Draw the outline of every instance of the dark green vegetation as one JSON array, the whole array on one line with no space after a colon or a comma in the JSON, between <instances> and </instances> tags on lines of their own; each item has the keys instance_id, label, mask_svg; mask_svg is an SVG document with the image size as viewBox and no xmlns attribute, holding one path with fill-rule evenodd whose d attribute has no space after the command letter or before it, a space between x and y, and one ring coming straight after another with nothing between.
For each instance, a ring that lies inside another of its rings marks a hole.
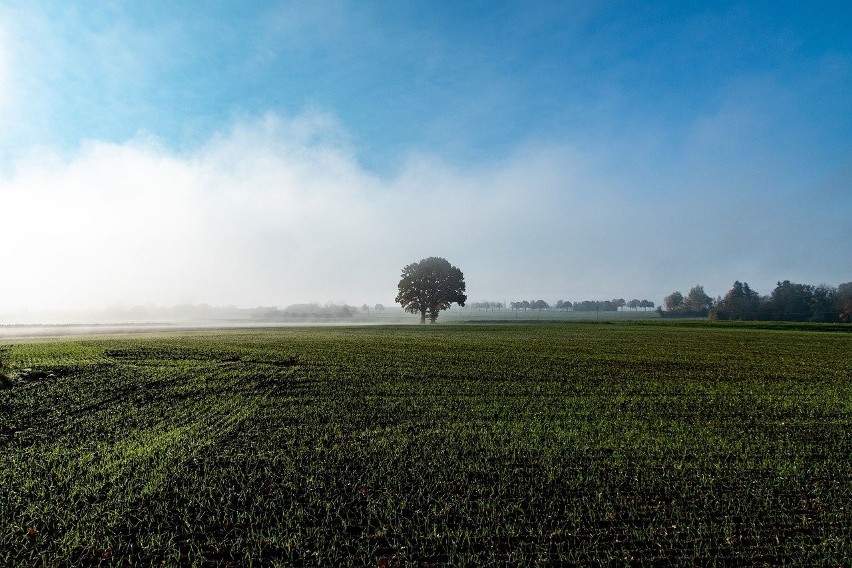
<instances>
[{"instance_id":1,"label":"dark green vegetation","mask_svg":"<svg viewBox=\"0 0 852 568\"><path fill-rule=\"evenodd\" d=\"M740 321L815 322L849 323L852 319L852 282L844 283L835 288L824 283L816 286L785 281L779 283L769 296L761 296L746 283L736 281L724 297L714 300L705 293L703 286L695 285L685 298L678 290L664 299L665 311L659 310L662 317L709 317L714 320Z\"/></svg>"},{"instance_id":2,"label":"dark green vegetation","mask_svg":"<svg viewBox=\"0 0 852 568\"><path fill-rule=\"evenodd\" d=\"M412 314L421 313L421 324L425 323L428 314L431 323L435 323L440 311L447 310L454 302L463 307L467 299L465 294L466 286L463 274L457 267L451 265L446 259L438 257L429 257L408 265L403 268L395 301L400 304L405 311Z\"/></svg>"},{"instance_id":3,"label":"dark green vegetation","mask_svg":"<svg viewBox=\"0 0 852 568\"><path fill-rule=\"evenodd\" d=\"M852 334L789 329L751 329L734 326L545 324L537 325L293 329L71 339L16 344L6 352L12 380L0 390L0 564L130 563L392 565L577 564L759 564L845 565L852 552Z\"/></svg>"}]
</instances>

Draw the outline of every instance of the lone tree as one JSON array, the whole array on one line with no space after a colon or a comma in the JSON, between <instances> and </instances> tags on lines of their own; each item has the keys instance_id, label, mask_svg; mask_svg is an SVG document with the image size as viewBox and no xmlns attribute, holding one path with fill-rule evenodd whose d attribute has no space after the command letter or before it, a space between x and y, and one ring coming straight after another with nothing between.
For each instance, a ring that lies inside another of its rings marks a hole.
<instances>
[{"instance_id":1,"label":"lone tree","mask_svg":"<svg viewBox=\"0 0 852 568\"><path fill-rule=\"evenodd\" d=\"M398 285L398 294L395 300L408 312L413 314L419 312L421 316L421 324L425 323L428 313L431 323L435 323L438 316L439 311L449 308L452 303L456 303L460 306L464 306L467 297L464 293L466 288L463 273L457 268L451 265L446 259L438 257L430 257L403 267L401 278Z\"/></svg>"}]
</instances>

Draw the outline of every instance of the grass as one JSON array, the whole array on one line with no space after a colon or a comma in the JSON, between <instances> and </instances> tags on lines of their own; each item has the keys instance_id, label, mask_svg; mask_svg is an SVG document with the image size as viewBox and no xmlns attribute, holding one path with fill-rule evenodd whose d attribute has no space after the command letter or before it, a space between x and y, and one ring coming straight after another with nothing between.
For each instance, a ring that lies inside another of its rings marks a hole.
<instances>
[{"instance_id":1,"label":"grass","mask_svg":"<svg viewBox=\"0 0 852 568\"><path fill-rule=\"evenodd\" d=\"M852 335L800 329L654 323L646 325L543 324L344 328L298 328L79 338L18 343L5 352L9 386L0 390L0 483L7 489L0 501L0 564L356 565L633 564L845 565L852 552Z\"/></svg>"}]
</instances>

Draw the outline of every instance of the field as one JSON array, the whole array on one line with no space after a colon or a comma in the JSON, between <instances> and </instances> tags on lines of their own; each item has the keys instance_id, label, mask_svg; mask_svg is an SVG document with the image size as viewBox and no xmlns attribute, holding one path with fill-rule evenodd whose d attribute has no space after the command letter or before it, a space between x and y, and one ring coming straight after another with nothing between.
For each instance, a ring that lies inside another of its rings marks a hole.
<instances>
[{"instance_id":1,"label":"field","mask_svg":"<svg viewBox=\"0 0 852 568\"><path fill-rule=\"evenodd\" d=\"M850 565L852 548L852 335L842 327L702 325L649 322L300 328L148 334L18 341L6 351L9 379L0 386L0 564L365 565L693 565Z\"/></svg>"}]
</instances>

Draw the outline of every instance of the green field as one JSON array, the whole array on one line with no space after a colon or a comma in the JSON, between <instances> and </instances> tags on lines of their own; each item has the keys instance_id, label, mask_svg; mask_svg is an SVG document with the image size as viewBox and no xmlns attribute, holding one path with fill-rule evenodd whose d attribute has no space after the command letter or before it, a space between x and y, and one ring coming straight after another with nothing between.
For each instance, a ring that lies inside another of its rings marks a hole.
<instances>
[{"instance_id":1,"label":"green field","mask_svg":"<svg viewBox=\"0 0 852 568\"><path fill-rule=\"evenodd\" d=\"M852 335L841 328L648 323L298 328L92 337L16 342L6 352L9 379L0 386L0 564L370 565L432 565L743 564L849 565L852 552Z\"/></svg>"}]
</instances>

